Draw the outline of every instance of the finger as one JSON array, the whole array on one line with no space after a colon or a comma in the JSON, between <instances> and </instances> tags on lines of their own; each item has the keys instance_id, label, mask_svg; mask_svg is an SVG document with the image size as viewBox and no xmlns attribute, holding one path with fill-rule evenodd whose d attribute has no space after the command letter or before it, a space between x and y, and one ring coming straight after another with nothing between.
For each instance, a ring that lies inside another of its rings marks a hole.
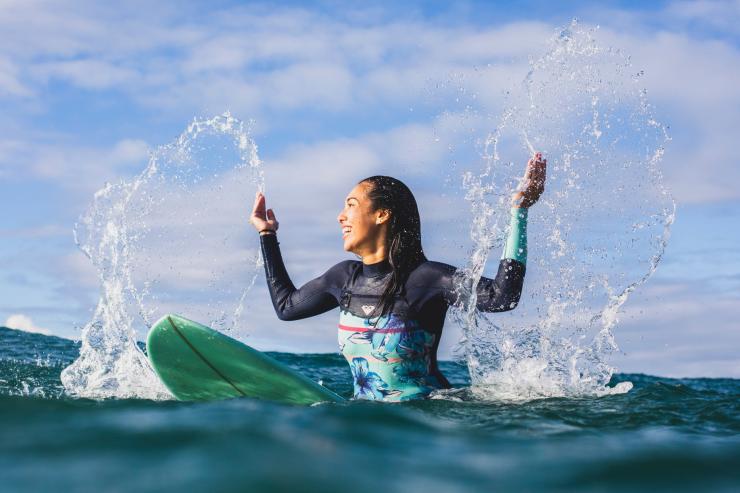
<instances>
[{"instance_id":1,"label":"finger","mask_svg":"<svg viewBox=\"0 0 740 493\"><path fill-rule=\"evenodd\" d=\"M254 213L255 212L259 209L261 202L264 202L264 196L258 191L256 194L253 209Z\"/></svg>"},{"instance_id":2,"label":"finger","mask_svg":"<svg viewBox=\"0 0 740 493\"><path fill-rule=\"evenodd\" d=\"M526 181L530 180L532 173L532 169L534 165L534 161L532 159L528 160L523 179L526 184Z\"/></svg>"},{"instance_id":3,"label":"finger","mask_svg":"<svg viewBox=\"0 0 740 493\"><path fill-rule=\"evenodd\" d=\"M544 181L544 179L546 174L547 164L547 160L542 160L538 165L538 169L537 171L541 176Z\"/></svg>"},{"instance_id":4,"label":"finger","mask_svg":"<svg viewBox=\"0 0 740 493\"><path fill-rule=\"evenodd\" d=\"M534 164L532 168L532 174L533 178L539 180L544 178L546 171L546 160L542 160L544 161L539 161Z\"/></svg>"}]
</instances>

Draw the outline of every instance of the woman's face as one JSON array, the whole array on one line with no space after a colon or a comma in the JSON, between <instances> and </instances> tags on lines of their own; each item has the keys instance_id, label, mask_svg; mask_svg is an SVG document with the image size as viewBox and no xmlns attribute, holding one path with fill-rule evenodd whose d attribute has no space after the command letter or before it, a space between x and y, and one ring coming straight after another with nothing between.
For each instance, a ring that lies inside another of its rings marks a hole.
<instances>
[{"instance_id":1,"label":"woman's face","mask_svg":"<svg viewBox=\"0 0 740 493\"><path fill-rule=\"evenodd\" d=\"M376 252L384 240L382 224L388 219L387 211L379 210L373 211L371 202L367 195L368 184L360 183L354 187L346 197L344 207L337 218L342 229L343 246L345 251L354 253L362 257Z\"/></svg>"}]
</instances>

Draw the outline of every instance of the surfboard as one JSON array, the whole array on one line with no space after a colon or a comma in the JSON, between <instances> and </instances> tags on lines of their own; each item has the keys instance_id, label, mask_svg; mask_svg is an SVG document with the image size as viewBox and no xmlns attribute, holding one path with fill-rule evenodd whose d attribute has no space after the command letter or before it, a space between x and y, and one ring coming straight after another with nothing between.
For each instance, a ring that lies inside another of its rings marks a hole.
<instances>
[{"instance_id":1,"label":"surfboard","mask_svg":"<svg viewBox=\"0 0 740 493\"><path fill-rule=\"evenodd\" d=\"M178 400L204 401L246 397L300 405L308 405L320 402L340 402L345 400L340 396L267 355L206 326L177 315L171 314L163 317L152 326L147 337L147 354L153 368L163 383Z\"/></svg>"}]
</instances>

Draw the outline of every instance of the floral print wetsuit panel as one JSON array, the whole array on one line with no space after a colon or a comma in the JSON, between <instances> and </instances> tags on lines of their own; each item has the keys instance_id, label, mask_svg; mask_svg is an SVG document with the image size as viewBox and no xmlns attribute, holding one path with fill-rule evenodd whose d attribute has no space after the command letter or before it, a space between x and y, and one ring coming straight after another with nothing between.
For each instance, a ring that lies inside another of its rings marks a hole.
<instances>
[{"instance_id":1,"label":"floral print wetsuit panel","mask_svg":"<svg viewBox=\"0 0 740 493\"><path fill-rule=\"evenodd\" d=\"M426 331L414 320L406 321L394 314L378 319L360 318L347 311L341 310L338 339L340 350L349 363L353 378L355 398L362 399L399 401L426 395L434 389L442 387L441 382L433 373L432 356L436 335Z\"/></svg>"}]
</instances>

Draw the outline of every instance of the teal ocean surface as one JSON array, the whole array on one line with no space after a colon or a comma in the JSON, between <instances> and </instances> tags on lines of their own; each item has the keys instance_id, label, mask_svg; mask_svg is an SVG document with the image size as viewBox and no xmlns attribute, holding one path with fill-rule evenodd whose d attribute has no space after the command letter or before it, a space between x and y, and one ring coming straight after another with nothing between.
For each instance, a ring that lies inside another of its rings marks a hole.
<instances>
[{"instance_id":1,"label":"teal ocean surface","mask_svg":"<svg viewBox=\"0 0 740 493\"><path fill-rule=\"evenodd\" d=\"M59 379L60 371L78 355L78 342L0 328L0 491L269 491L366 492L463 491L740 491L740 379L671 379L642 375L616 375L612 383L631 380L635 388L628 393L597 398L556 398L517 403L440 399L397 404L362 402L295 407L244 399L205 403L135 400L95 401L66 397ZM350 373L339 355L277 353L273 355L343 395L351 395ZM442 368L457 387L466 385L467 369L455 363L442 363Z\"/></svg>"}]
</instances>

